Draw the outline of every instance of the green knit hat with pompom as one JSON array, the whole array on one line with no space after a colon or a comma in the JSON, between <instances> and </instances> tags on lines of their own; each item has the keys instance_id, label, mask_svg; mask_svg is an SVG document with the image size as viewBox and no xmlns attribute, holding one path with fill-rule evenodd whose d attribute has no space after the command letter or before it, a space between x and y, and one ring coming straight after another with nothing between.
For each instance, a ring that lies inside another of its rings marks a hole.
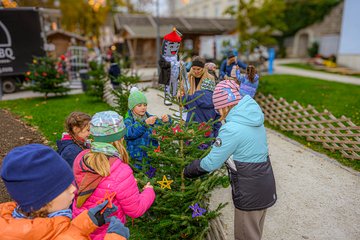
<instances>
[{"instance_id":1,"label":"green knit hat with pompom","mask_svg":"<svg viewBox=\"0 0 360 240\"><path fill-rule=\"evenodd\" d=\"M147 100L144 94L138 88L134 87L130 90L130 94L128 100L128 107L131 111L136 105L141 104L147 104Z\"/></svg>"}]
</instances>

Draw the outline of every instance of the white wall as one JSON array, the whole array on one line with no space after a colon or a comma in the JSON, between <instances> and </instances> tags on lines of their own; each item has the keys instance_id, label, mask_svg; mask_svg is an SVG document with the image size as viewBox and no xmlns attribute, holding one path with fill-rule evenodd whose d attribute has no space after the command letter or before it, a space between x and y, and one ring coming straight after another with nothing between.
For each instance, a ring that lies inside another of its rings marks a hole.
<instances>
[{"instance_id":1,"label":"white wall","mask_svg":"<svg viewBox=\"0 0 360 240\"><path fill-rule=\"evenodd\" d=\"M238 6L238 0L189 0L185 1L181 0L167 0L170 7L174 12L171 16L195 17L222 18L230 18L230 15L223 15L223 12L230 6Z\"/></svg>"},{"instance_id":2,"label":"white wall","mask_svg":"<svg viewBox=\"0 0 360 240\"><path fill-rule=\"evenodd\" d=\"M355 69L360 70L360 0L345 0L345 4L344 9L340 39L340 45L338 55L338 63Z\"/></svg>"},{"instance_id":3,"label":"white wall","mask_svg":"<svg viewBox=\"0 0 360 240\"><path fill-rule=\"evenodd\" d=\"M323 56L329 57L331 55L336 55L338 51L339 45L339 35L325 35L320 37L320 46L319 53Z\"/></svg>"}]
</instances>

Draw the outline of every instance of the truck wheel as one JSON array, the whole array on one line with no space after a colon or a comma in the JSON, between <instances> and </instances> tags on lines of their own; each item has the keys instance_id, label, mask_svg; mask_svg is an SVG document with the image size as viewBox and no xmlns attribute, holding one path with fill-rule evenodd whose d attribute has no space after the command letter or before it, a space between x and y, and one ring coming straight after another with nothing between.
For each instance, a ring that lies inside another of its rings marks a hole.
<instances>
[{"instance_id":1,"label":"truck wheel","mask_svg":"<svg viewBox=\"0 0 360 240\"><path fill-rule=\"evenodd\" d=\"M16 91L17 90L16 81L13 79L9 79L9 78L7 79L3 79L2 82L2 89L4 93L12 93Z\"/></svg>"}]
</instances>

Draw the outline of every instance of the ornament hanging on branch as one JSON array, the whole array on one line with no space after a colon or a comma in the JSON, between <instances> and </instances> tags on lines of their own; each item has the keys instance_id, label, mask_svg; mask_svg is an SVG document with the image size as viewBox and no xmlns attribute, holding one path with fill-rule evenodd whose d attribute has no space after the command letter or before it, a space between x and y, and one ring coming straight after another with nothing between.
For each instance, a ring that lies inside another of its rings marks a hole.
<instances>
[{"instance_id":1,"label":"ornament hanging on branch","mask_svg":"<svg viewBox=\"0 0 360 240\"><path fill-rule=\"evenodd\" d=\"M200 207L198 203L194 203L196 204L189 206L189 208L193 210L192 217L193 218L201 216L206 212L206 210Z\"/></svg>"},{"instance_id":2,"label":"ornament hanging on branch","mask_svg":"<svg viewBox=\"0 0 360 240\"><path fill-rule=\"evenodd\" d=\"M155 176L156 168L155 168L151 166L150 165L148 172L147 170L146 174L149 178L153 178Z\"/></svg>"},{"instance_id":3,"label":"ornament hanging on branch","mask_svg":"<svg viewBox=\"0 0 360 240\"><path fill-rule=\"evenodd\" d=\"M161 189L162 189L166 188L171 189L171 188L170 184L173 183L173 180L168 180L166 176L164 174L162 181L158 181L156 182L160 185Z\"/></svg>"}]
</instances>

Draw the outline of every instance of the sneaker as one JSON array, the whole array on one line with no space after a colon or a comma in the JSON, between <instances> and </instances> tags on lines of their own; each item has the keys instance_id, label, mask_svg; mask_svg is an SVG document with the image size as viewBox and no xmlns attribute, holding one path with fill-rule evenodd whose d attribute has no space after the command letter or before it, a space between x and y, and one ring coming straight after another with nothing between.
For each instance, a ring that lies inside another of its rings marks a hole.
<instances>
[{"instance_id":1,"label":"sneaker","mask_svg":"<svg viewBox=\"0 0 360 240\"><path fill-rule=\"evenodd\" d=\"M164 105L169 106L173 105L172 104L171 102L166 99L164 101Z\"/></svg>"}]
</instances>

